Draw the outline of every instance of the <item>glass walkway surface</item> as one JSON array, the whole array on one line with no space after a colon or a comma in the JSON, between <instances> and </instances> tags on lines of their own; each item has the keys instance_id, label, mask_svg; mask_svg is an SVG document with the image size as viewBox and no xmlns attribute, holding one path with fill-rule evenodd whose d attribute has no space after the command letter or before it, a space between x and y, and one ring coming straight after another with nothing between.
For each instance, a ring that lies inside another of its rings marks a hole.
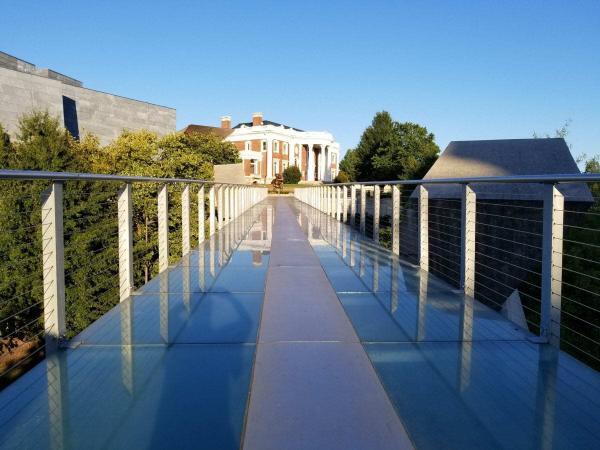
<instances>
[{"instance_id":1,"label":"glass walkway surface","mask_svg":"<svg viewBox=\"0 0 600 450\"><path fill-rule=\"evenodd\" d=\"M70 347L45 360L0 393L0 448L127 448L266 449L511 448L600 448L600 374L549 345L533 343L529 334L487 307L464 296L439 279L397 259L349 227L292 198L275 197L256 205L174 266L144 286L68 343Z\"/></svg>"}]
</instances>

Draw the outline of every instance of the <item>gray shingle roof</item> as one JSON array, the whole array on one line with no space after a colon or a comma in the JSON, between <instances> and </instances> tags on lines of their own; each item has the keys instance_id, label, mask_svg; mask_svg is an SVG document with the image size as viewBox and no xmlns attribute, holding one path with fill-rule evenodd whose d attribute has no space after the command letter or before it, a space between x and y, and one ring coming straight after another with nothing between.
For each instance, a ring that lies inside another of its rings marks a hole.
<instances>
[{"instance_id":1,"label":"gray shingle roof","mask_svg":"<svg viewBox=\"0 0 600 450\"><path fill-rule=\"evenodd\" d=\"M443 178L457 178L487 176L532 175L573 174L581 173L563 138L543 138L541 139L522 139L463 141L452 141L424 177L424 179ZM524 200L542 200L542 189L540 184L508 184L484 185L473 185L475 192L489 198L518 198ZM565 196L567 201L592 201L591 194L586 184L569 183L560 185L559 189ZM460 186L429 185L430 198L460 198Z\"/></svg>"}]
</instances>

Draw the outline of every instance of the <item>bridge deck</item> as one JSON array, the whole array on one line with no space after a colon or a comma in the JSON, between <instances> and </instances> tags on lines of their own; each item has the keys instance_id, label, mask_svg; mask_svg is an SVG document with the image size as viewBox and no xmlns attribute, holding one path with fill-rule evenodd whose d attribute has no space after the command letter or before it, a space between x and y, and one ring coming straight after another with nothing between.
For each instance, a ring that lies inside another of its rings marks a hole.
<instances>
[{"instance_id":1,"label":"bridge deck","mask_svg":"<svg viewBox=\"0 0 600 450\"><path fill-rule=\"evenodd\" d=\"M436 448L600 448L600 375L567 355L528 341L528 335L494 311L459 294L440 280L400 261L366 241L348 227L293 199L275 198L256 206L175 266L140 289L129 301L123 302L71 341L70 348L44 361L0 393L0 448L135 448L278 449L313 448L339 449Z\"/></svg>"}]
</instances>

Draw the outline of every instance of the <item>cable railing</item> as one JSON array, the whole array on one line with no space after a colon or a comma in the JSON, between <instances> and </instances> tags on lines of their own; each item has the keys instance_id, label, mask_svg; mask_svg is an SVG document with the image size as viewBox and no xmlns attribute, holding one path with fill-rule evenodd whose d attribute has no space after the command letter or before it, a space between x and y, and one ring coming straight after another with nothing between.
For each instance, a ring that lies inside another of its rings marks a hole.
<instances>
[{"instance_id":1,"label":"cable railing","mask_svg":"<svg viewBox=\"0 0 600 450\"><path fill-rule=\"evenodd\" d=\"M190 253L193 245L202 243L248 210L267 196L267 188L257 186L221 183L194 179L164 178L57 172L0 170L0 188L4 194L0 197L0 388L6 385L44 357L55 351L117 304L126 300L140 287ZM218 245L228 247L220 238Z\"/></svg>"},{"instance_id":2,"label":"cable railing","mask_svg":"<svg viewBox=\"0 0 600 450\"><path fill-rule=\"evenodd\" d=\"M376 244L389 249L397 256L441 278L463 291L467 298L472 298L502 313L505 317L531 333L533 341L553 344L600 371L600 174L574 174L570 175L483 177L346 183L325 185L295 190L295 197L337 220L349 225Z\"/></svg>"}]
</instances>

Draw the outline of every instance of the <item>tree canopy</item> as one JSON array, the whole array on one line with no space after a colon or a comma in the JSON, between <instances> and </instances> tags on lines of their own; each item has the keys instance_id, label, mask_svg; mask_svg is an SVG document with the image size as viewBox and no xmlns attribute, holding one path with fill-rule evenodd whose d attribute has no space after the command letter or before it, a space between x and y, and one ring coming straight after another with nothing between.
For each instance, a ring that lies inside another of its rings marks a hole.
<instances>
[{"instance_id":1,"label":"tree canopy","mask_svg":"<svg viewBox=\"0 0 600 450\"><path fill-rule=\"evenodd\" d=\"M439 148L435 142L435 136L424 127L415 123L394 121L388 111L377 112L370 126L364 131L357 147L348 151L340 164L340 169L347 173L350 179L358 181L373 181L403 179L417 179L422 177L436 160L439 154Z\"/></svg>"},{"instance_id":2,"label":"tree canopy","mask_svg":"<svg viewBox=\"0 0 600 450\"><path fill-rule=\"evenodd\" d=\"M213 164L237 162L239 153L233 145L211 135L173 133L162 137L150 131L125 131L112 143L103 147L94 135L86 135L77 141L61 126L59 120L44 112L36 112L21 118L16 138L13 142L0 123L0 167L7 169L90 172L162 177L192 178L209 180L213 178ZM64 183L64 226L66 309L68 337L75 335L115 305L119 299L117 221L117 196L120 183L68 181ZM43 321L41 195L51 184L46 181L0 181L3 194L0 198L0 272L0 345L10 348L14 340L41 345ZM138 287L157 272L157 230L156 217L158 184L136 183L133 190L134 226L134 283ZM170 186L169 238L172 260L180 257L181 243L181 186ZM197 238L197 221L192 221L192 238ZM192 202L191 218L197 216L197 202Z\"/></svg>"}]
</instances>

